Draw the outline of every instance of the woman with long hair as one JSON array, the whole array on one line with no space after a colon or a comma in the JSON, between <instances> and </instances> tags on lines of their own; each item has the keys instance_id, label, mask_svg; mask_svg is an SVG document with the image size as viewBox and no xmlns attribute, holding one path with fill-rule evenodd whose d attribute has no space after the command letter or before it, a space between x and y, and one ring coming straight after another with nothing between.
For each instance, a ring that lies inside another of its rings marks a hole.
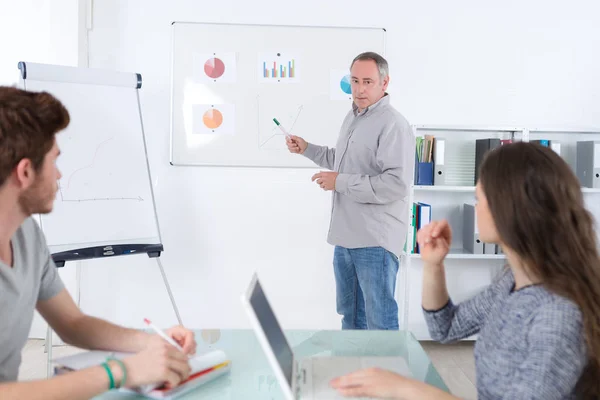
<instances>
[{"instance_id":1,"label":"woman with long hair","mask_svg":"<svg viewBox=\"0 0 600 400\"><path fill-rule=\"evenodd\" d=\"M419 231L417 237L424 266L422 305L432 339L448 343L479 333L474 349L478 399L600 399L600 260L592 215L586 210L579 181L565 161L552 150L537 144L518 142L490 151L481 166L476 192L476 213L480 238L483 242L500 244L509 264L493 284L470 300L455 305L448 296L443 262L450 248L452 233L447 221L433 222ZM368 369L333 380L332 385L345 395L400 399L452 399L456 397L424 383L379 369Z\"/></svg>"}]
</instances>

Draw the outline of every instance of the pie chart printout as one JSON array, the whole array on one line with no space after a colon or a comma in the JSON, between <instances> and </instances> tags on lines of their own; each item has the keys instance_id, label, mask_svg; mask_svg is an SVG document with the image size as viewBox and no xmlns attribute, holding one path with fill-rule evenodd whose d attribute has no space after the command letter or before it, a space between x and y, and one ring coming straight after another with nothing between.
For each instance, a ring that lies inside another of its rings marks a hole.
<instances>
[{"instance_id":1,"label":"pie chart printout","mask_svg":"<svg viewBox=\"0 0 600 400\"><path fill-rule=\"evenodd\" d=\"M218 128L222 125L223 121L223 114L219 110L215 109L209 109L204 113L203 120L204 125L209 129L213 130Z\"/></svg>"},{"instance_id":2,"label":"pie chart printout","mask_svg":"<svg viewBox=\"0 0 600 400\"><path fill-rule=\"evenodd\" d=\"M340 87L343 92L349 95L352 93L351 88L350 77L351 76L347 75L343 77L340 82Z\"/></svg>"},{"instance_id":3,"label":"pie chart printout","mask_svg":"<svg viewBox=\"0 0 600 400\"><path fill-rule=\"evenodd\" d=\"M213 79L219 78L224 74L225 70L225 63L220 59L215 57L207 60L204 65L204 71L207 76Z\"/></svg>"}]
</instances>

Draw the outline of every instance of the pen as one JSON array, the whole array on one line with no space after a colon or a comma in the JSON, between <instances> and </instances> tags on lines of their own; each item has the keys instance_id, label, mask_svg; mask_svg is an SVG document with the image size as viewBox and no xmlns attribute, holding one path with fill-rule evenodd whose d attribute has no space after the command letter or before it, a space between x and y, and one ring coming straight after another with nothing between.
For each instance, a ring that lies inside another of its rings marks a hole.
<instances>
[{"instance_id":1,"label":"pen","mask_svg":"<svg viewBox=\"0 0 600 400\"><path fill-rule=\"evenodd\" d=\"M157 334L167 341L167 342L175 347L182 352L183 352L183 348L163 331L154 325L149 319L145 318L144 319L145 324L155 331Z\"/></svg>"},{"instance_id":2,"label":"pen","mask_svg":"<svg viewBox=\"0 0 600 400\"><path fill-rule=\"evenodd\" d=\"M273 120L275 123L279 128L288 138L292 136L283 128L283 127L276 118L273 118Z\"/></svg>"}]
</instances>

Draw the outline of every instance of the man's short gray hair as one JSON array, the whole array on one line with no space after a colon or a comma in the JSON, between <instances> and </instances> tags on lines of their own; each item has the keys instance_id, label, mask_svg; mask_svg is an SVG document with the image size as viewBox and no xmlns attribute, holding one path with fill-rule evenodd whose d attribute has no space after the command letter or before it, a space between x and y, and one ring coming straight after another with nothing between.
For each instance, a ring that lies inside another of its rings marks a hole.
<instances>
[{"instance_id":1,"label":"man's short gray hair","mask_svg":"<svg viewBox=\"0 0 600 400\"><path fill-rule=\"evenodd\" d=\"M377 53L373 52L364 52L355 57L350 67L351 68L356 61L360 61L371 60L375 62L379 72L380 78L382 81L389 76L389 68L386 59Z\"/></svg>"}]
</instances>

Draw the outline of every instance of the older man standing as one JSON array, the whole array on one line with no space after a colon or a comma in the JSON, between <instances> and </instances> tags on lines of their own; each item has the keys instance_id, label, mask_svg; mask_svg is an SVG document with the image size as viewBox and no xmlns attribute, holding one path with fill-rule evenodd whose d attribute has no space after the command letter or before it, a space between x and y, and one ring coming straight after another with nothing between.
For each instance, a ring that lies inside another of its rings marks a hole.
<instances>
[{"instance_id":1,"label":"older man standing","mask_svg":"<svg viewBox=\"0 0 600 400\"><path fill-rule=\"evenodd\" d=\"M395 297L395 288L400 256L406 239L407 225L407 200L414 161L414 136L407 120L390 105L390 97L386 91L389 81L389 71L387 61L379 54L369 52L358 55L353 61L350 69L352 86L353 104L342 125L340 135L335 149L308 143L299 136L292 136L286 140L290 152L304 155L322 168L330 170L315 174L312 179L324 190L333 192L333 202L331 222L327 242L335 246L333 265L336 283L337 312L342 316L342 329L398 329L398 307Z\"/></svg>"}]
</instances>

